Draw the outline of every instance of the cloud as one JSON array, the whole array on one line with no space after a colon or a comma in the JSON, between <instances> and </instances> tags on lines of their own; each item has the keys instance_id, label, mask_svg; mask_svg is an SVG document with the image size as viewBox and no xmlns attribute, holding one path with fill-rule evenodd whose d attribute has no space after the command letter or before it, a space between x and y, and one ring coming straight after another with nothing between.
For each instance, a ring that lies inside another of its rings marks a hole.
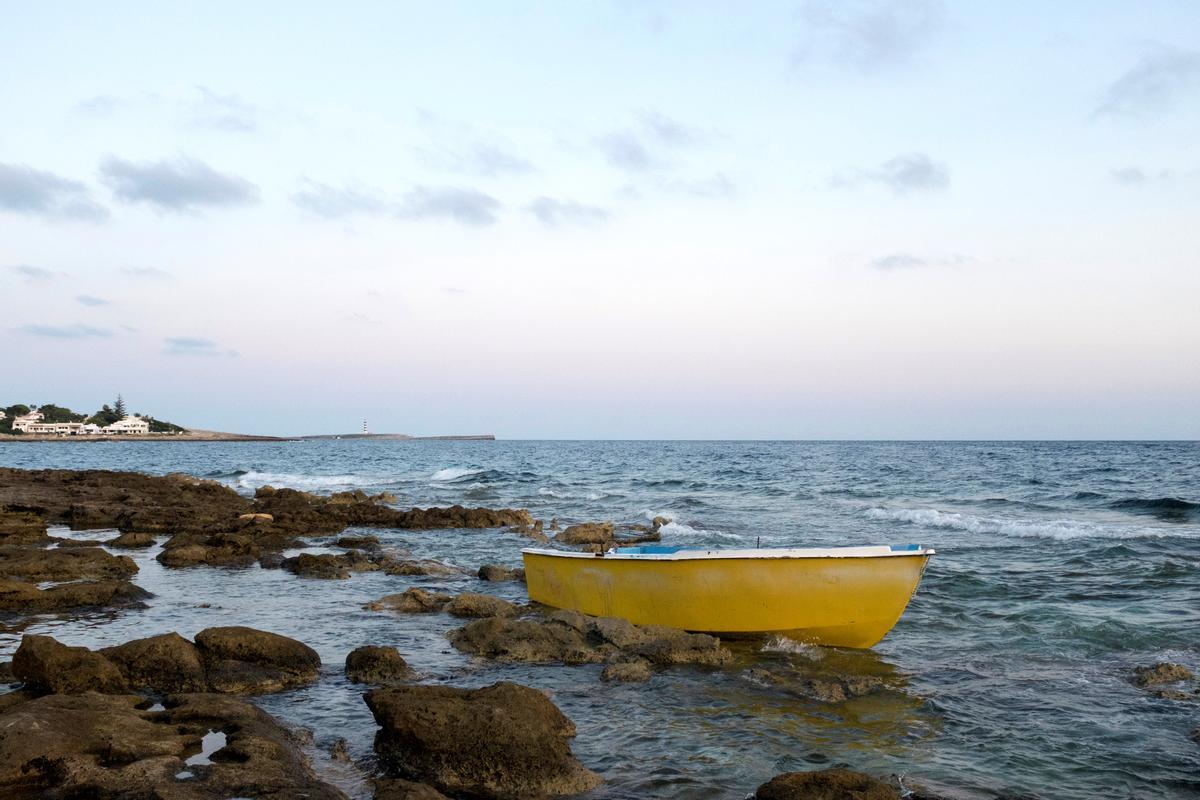
<instances>
[{"instance_id":1,"label":"cloud","mask_svg":"<svg viewBox=\"0 0 1200 800\"><path fill-rule=\"evenodd\" d=\"M711 137L708 133L698 128L692 127L671 118L656 110L640 111L637 115L640 124L644 132L661 143L673 147L684 147L703 143Z\"/></svg>"},{"instance_id":2,"label":"cloud","mask_svg":"<svg viewBox=\"0 0 1200 800\"><path fill-rule=\"evenodd\" d=\"M127 267L121 269L121 273L136 278L162 280L171 280L174 276L167 271L154 267Z\"/></svg>"},{"instance_id":3,"label":"cloud","mask_svg":"<svg viewBox=\"0 0 1200 800\"><path fill-rule=\"evenodd\" d=\"M445 219L469 226L487 226L497 222L496 212L502 208L502 204L492 196L473 189L448 186L435 187L417 186L403 196L395 211L397 217L408 219Z\"/></svg>"},{"instance_id":4,"label":"cloud","mask_svg":"<svg viewBox=\"0 0 1200 800\"><path fill-rule=\"evenodd\" d=\"M215 341L204 338L182 336L184 337L169 337L165 339L165 347L163 352L167 355L177 356L222 357L235 357L239 354L233 350L222 350Z\"/></svg>"},{"instance_id":5,"label":"cloud","mask_svg":"<svg viewBox=\"0 0 1200 800\"><path fill-rule=\"evenodd\" d=\"M80 304L91 307L98 307L110 305L110 301L102 298L91 295L82 294L77 296L76 299Z\"/></svg>"},{"instance_id":6,"label":"cloud","mask_svg":"<svg viewBox=\"0 0 1200 800\"><path fill-rule=\"evenodd\" d=\"M802 39L795 53L795 62L802 63L820 60L865 71L872 71L910 61L920 49L935 39L945 26L945 15L942 3L935 0L809 0L801 10Z\"/></svg>"},{"instance_id":7,"label":"cloud","mask_svg":"<svg viewBox=\"0 0 1200 800\"><path fill-rule=\"evenodd\" d=\"M91 199L89 191L85 184L44 171L21 165L0 163L0 211L4 211L56 220L72 220L96 222L106 219L109 214L108 210Z\"/></svg>"},{"instance_id":8,"label":"cloud","mask_svg":"<svg viewBox=\"0 0 1200 800\"><path fill-rule=\"evenodd\" d=\"M22 332L30 335L48 338L63 339L107 338L112 336L112 331L108 329L95 327L83 324L56 326L36 324L30 324L18 328Z\"/></svg>"},{"instance_id":9,"label":"cloud","mask_svg":"<svg viewBox=\"0 0 1200 800\"><path fill-rule=\"evenodd\" d=\"M1135 186L1157 181L1166 181L1176 177L1177 173L1169 169L1162 169L1155 171L1148 171L1136 166L1128 166L1120 168L1110 169L1110 175L1114 181L1125 186Z\"/></svg>"},{"instance_id":10,"label":"cloud","mask_svg":"<svg viewBox=\"0 0 1200 800\"><path fill-rule=\"evenodd\" d=\"M75 105L73 111L82 115L98 118L106 118L112 116L125 102L119 98L111 95L98 95L81 101Z\"/></svg>"},{"instance_id":11,"label":"cloud","mask_svg":"<svg viewBox=\"0 0 1200 800\"><path fill-rule=\"evenodd\" d=\"M535 165L528 160L512 153L497 145L484 143L472 143L458 146L444 146L437 148L416 148L417 155L426 163L436 168L451 172L477 175L490 178L531 173L537 171Z\"/></svg>"},{"instance_id":12,"label":"cloud","mask_svg":"<svg viewBox=\"0 0 1200 800\"><path fill-rule=\"evenodd\" d=\"M1200 89L1200 51L1161 47L1157 51L1143 56L1137 63L1109 86L1094 113L1098 116L1127 117L1143 117L1169 111L1185 96Z\"/></svg>"},{"instance_id":13,"label":"cloud","mask_svg":"<svg viewBox=\"0 0 1200 800\"><path fill-rule=\"evenodd\" d=\"M303 178L304 188L292 195L293 202L299 207L316 215L332 219L341 218L357 214L383 214L388 210L388 204L376 190L356 184L345 184L340 188Z\"/></svg>"},{"instance_id":14,"label":"cloud","mask_svg":"<svg viewBox=\"0 0 1200 800\"><path fill-rule=\"evenodd\" d=\"M685 194L705 198L728 198L736 194L736 187L730 179L723 173L717 173L710 177L705 179L669 181L664 183L663 188L676 193Z\"/></svg>"},{"instance_id":15,"label":"cloud","mask_svg":"<svg viewBox=\"0 0 1200 800\"><path fill-rule=\"evenodd\" d=\"M646 172L661 166L660 161L651 153L637 136L632 131L615 131L597 139L596 143L606 160L611 166L630 172Z\"/></svg>"},{"instance_id":16,"label":"cloud","mask_svg":"<svg viewBox=\"0 0 1200 800\"><path fill-rule=\"evenodd\" d=\"M869 262L869 266L879 271L895 271L934 266L952 267L965 265L975 260L969 256L959 254L937 257L924 257L902 252L898 252L873 259Z\"/></svg>"},{"instance_id":17,"label":"cloud","mask_svg":"<svg viewBox=\"0 0 1200 800\"><path fill-rule=\"evenodd\" d=\"M949 185L949 170L945 164L934 160L924 153L913 153L894 157L872 169L855 169L835 175L829 184L836 188L852 187L864 183L875 183L885 186L900 195L918 191L930 191L944 189Z\"/></svg>"},{"instance_id":18,"label":"cloud","mask_svg":"<svg viewBox=\"0 0 1200 800\"><path fill-rule=\"evenodd\" d=\"M555 227L572 224L579 225L594 225L603 222L609 218L609 212L603 208L581 204L570 200L560 200L546 196L539 196L527 208L544 226Z\"/></svg>"},{"instance_id":19,"label":"cloud","mask_svg":"<svg viewBox=\"0 0 1200 800\"><path fill-rule=\"evenodd\" d=\"M62 277L66 277L66 273L58 272L35 266L26 264L7 265L6 270L17 275L28 282L44 282L53 280Z\"/></svg>"},{"instance_id":20,"label":"cloud","mask_svg":"<svg viewBox=\"0 0 1200 800\"><path fill-rule=\"evenodd\" d=\"M257 108L244 102L237 95L220 95L203 86L198 86L199 97L192 106L193 122L196 126L231 132L253 132L257 127Z\"/></svg>"},{"instance_id":21,"label":"cloud","mask_svg":"<svg viewBox=\"0 0 1200 800\"><path fill-rule=\"evenodd\" d=\"M130 203L147 203L161 211L176 212L190 212L205 207L220 207L258 203L259 188L243 178L218 172L203 162L185 157L154 162L134 162L110 156L100 164L101 179L110 188L117 199Z\"/></svg>"}]
</instances>

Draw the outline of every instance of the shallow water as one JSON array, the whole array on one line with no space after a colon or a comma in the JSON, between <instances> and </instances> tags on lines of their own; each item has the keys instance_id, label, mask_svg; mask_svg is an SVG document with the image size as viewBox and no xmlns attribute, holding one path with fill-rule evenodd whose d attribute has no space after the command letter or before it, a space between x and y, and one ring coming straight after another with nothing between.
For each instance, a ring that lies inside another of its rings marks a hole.
<instances>
[{"instance_id":1,"label":"shallow water","mask_svg":"<svg viewBox=\"0 0 1200 800\"><path fill-rule=\"evenodd\" d=\"M547 689L578 728L575 753L607 779L595 798L741 798L778 771L835 765L932 781L985 797L1005 791L1055 798L1200 796L1200 747L1188 737L1200 724L1200 704L1159 700L1127 682L1133 666L1170 659L1200 670L1200 443L1007 443L427 442L321 441L285 443L25 443L0 445L0 465L179 471L221 480L248 494L264 483L323 492L354 488L395 492L404 506L442 504L527 507L539 519L645 521L664 512L675 521L663 530L666 543L781 546L919 542L939 550L906 614L886 640L869 653L790 647L787 642L736 642L737 665L717 672L683 668L657 674L648 684L612 685L598 681L599 668L491 664L458 655L443 636L459 622L441 615L400 616L361 610L368 600L415 585L459 591L482 587L474 578L404 578L364 572L344 581L304 580L278 570L162 569L151 551L130 553L142 568L135 581L155 594L148 608L36 619L26 631L52 634L69 644L106 645L173 630L190 637L206 626L244 624L296 637L319 650L326 667L314 687L257 699L266 711L313 730L322 749L344 736L354 758L369 758L375 727L360 692L340 675L346 653L360 644L394 644L428 680L473 686L505 679ZM906 687L832 706L790 697L750 679L748 666L816 658L849 672L898 676ZM497 531L372 532L389 544L473 570L486 561L519 565L522 537ZM316 766L353 793L361 790L351 771L324 758ZM520 583L482 584L483 589L516 601L526 600ZM20 633L0 633L0 656L12 655Z\"/></svg>"}]
</instances>

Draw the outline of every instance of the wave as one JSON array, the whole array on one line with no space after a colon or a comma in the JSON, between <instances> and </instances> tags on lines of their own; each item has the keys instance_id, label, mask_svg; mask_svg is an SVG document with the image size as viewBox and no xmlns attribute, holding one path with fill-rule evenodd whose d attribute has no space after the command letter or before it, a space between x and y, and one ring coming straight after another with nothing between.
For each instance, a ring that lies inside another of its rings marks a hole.
<instances>
[{"instance_id":1,"label":"wave","mask_svg":"<svg viewBox=\"0 0 1200 800\"><path fill-rule=\"evenodd\" d=\"M1146 514L1167 520L1185 520L1194 516L1200 516L1200 504L1172 497L1161 498L1128 498L1112 502L1107 506L1111 509L1133 513Z\"/></svg>"},{"instance_id":2,"label":"wave","mask_svg":"<svg viewBox=\"0 0 1200 800\"><path fill-rule=\"evenodd\" d=\"M558 499L566 499L571 497L570 493L565 491L552 489L547 487L542 487L537 490L538 495L550 497Z\"/></svg>"},{"instance_id":3,"label":"wave","mask_svg":"<svg viewBox=\"0 0 1200 800\"><path fill-rule=\"evenodd\" d=\"M679 536L691 539L700 539L707 538L725 541L743 541L745 537L739 534L716 530L697 528L676 521L674 513L667 511L656 511L649 509L644 509L642 513L646 519L652 520L658 517L664 518L668 521L658 529L663 536Z\"/></svg>"},{"instance_id":4,"label":"wave","mask_svg":"<svg viewBox=\"0 0 1200 800\"><path fill-rule=\"evenodd\" d=\"M779 653L803 656L811 660L819 660L824 657L824 652L817 646L805 643L780 635L773 635L760 648L760 652L767 653Z\"/></svg>"},{"instance_id":5,"label":"wave","mask_svg":"<svg viewBox=\"0 0 1200 800\"><path fill-rule=\"evenodd\" d=\"M866 509L865 515L872 520L899 522L935 528L965 531L971 533L994 534L1027 538L1048 538L1063 541L1082 538L1137 538L1179 536L1178 532L1163 528L1134 527L1065 520L1038 521L985 517L926 508L919 509L905 508L893 509L877 507Z\"/></svg>"},{"instance_id":6,"label":"wave","mask_svg":"<svg viewBox=\"0 0 1200 800\"><path fill-rule=\"evenodd\" d=\"M453 482L465 478L483 474L486 470L479 468L450 467L438 470L430 476L430 480L437 482Z\"/></svg>"},{"instance_id":7,"label":"wave","mask_svg":"<svg viewBox=\"0 0 1200 800\"><path fill-rule=\"evenodd\" d=\"M242 472L232 479L232 486L244 489L256 489L267 484L279 488L290 488L311 491L338 491L354 488L388 485L395 482L384 478L374 478L358 475L313 475L285 473L261 472L253 470Z\"/></svg>"}]
</instances>

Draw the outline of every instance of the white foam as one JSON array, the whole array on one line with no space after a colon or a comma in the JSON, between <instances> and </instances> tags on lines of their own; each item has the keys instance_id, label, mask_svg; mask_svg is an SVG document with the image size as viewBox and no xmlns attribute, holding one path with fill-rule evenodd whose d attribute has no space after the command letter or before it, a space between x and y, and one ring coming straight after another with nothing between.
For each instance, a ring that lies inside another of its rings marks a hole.
<instances>
[{"instance_id":1,"label":"white foam","mask_svg":"<svg viewBox=\"0 0 1200 800\"><path fill-rule=\"evenodd\" d=\"M811 660L818 660L824 657L824 652L818 647L808 644L780 635L775 635L766 641L759 650L765 653L782 653L802 656Z\"/></svg>"},{"instance_id":2,"label":"white foam","mask_svg":"<svg viewBox=\"0 0 1200 800\"><path fill-rule=\"evenodd\" d=\"M437 482L446 482L453 481L466 476L482 473L484 470L476 468L451 467L443 469L437 471L430 476L431 480Z\"/></svg>"},{"instance_id":3,"label":"white foam","mask_svg":"<svg viewBox=\"0 0 1200 800\"><path fill-rule=\"evenodd\" d=\"M547 487L542 487L537 490L538 495L552 497L558 499L565 499L571 496L568 492L551 489Z\"/></svg>"},{"instance_id":4,"label":"white foam","mask_svg":"<svg viewBox=\"0 0 1200 800\"><path fill-rule=\"evenodd\" d=\"M234 479L232 486L247 489L256 489L262 486L269 485L279 488L289 488L316 491L326 490L335 491L366 486L380 485L388 483L388 479L353 475L311 475L250 471Z\"/></svg>"},{"instance_id":5,"label":"white foam","mask_svg":"<svg viewBox=\"0 0 1200 800\"><path fill-rule=\"evenodd\" d=\"M646 509L642 511L646 519L651 520L661 516L669 521L658 530L665 536L677 536L689 538L708 538L729 541L742 541L745 537L737 534L716 530L697 528L675 521L675 514L668 511L657 511Z\"/></svg>"},{"instance_id":6,"label":"white foam","mask_svg":"<svg viewBox=\"0 0 1200 800\"><path fill-rule=\"evenodd\" d=\"M1027 538L1049 538L1063 541L1081 538L1133 538L1179 536L1192 538L1196 535L1174 528L1118 525L1064 519L1039 521L994 517L987 517L955 512L945 512L930 508L888 508L876 507L865 510L866 516L874 520L900 522L928 527L964 531L972 533L995 534Z\"/></svg>"}]
</instances>

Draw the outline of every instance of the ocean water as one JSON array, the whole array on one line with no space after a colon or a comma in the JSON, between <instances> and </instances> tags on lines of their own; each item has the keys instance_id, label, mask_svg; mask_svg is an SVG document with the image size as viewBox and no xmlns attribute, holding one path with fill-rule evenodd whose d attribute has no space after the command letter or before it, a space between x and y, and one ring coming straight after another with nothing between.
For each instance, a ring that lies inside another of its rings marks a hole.
<instances>
[{"instance_id":1,"label":"ocean water","mask_svg":"<svg viewBox=\"0 0 1200 800\"><path fill-rule=\"evenodd\" d=\"M350 440L271 443L61 443L0 445L0 465L181 472L220 480L247 494L264 484L324 492L355 488L396 493L402 506L441 504L525 507L544 520L642 522L665 513L664 541L671 544L794 546L918 542L938 549L906 614L885 640L870 652L801 647L780 640L735 642L736 664L720 671L674 668L641 685L609 685L598 681L599 667L500 665L464 657L443 638L458 622L441 615L400 616L363 611L362 603L415 584L456 591L481 589L474 577L437 579L361 574L344 581L308 581L277 570L162 569L148 552L134 554L142 570L135 580L156 595L147 608L34 619L24 630L49 633L70 644L105 645L175 629L187 637L210 625L245 624L293 636L318 649L327 667L316 686L256 700L273 715L314 730L317 769L357 797L367 792L358 772L319 755L339 737L369 766L374 725L357 688L339 674L346 653L364 643L396 645L426 680L474 686L506 679L545 689L577 726L576 755L607 779L593 798L742 798L777 772L837 765L934 784L963 797L1124 798L1200 797L1200 745L1189 737L1200 724L1200 704L1158 699L1128 682L1133 667L1162 660L1179 661L1200 672L1200 443L391 442ZM790 662L821 662L852 673L889 675L900 688L833 706L803 699L755 683L748 668ZM527 539L497 531L373 532L392 545L473 570L487 561L518 565ZM523 602L523 585L503 582L482 589ZM0 631L0 656L11 656L21 634Z\"/></svg>"}]
</instances>

